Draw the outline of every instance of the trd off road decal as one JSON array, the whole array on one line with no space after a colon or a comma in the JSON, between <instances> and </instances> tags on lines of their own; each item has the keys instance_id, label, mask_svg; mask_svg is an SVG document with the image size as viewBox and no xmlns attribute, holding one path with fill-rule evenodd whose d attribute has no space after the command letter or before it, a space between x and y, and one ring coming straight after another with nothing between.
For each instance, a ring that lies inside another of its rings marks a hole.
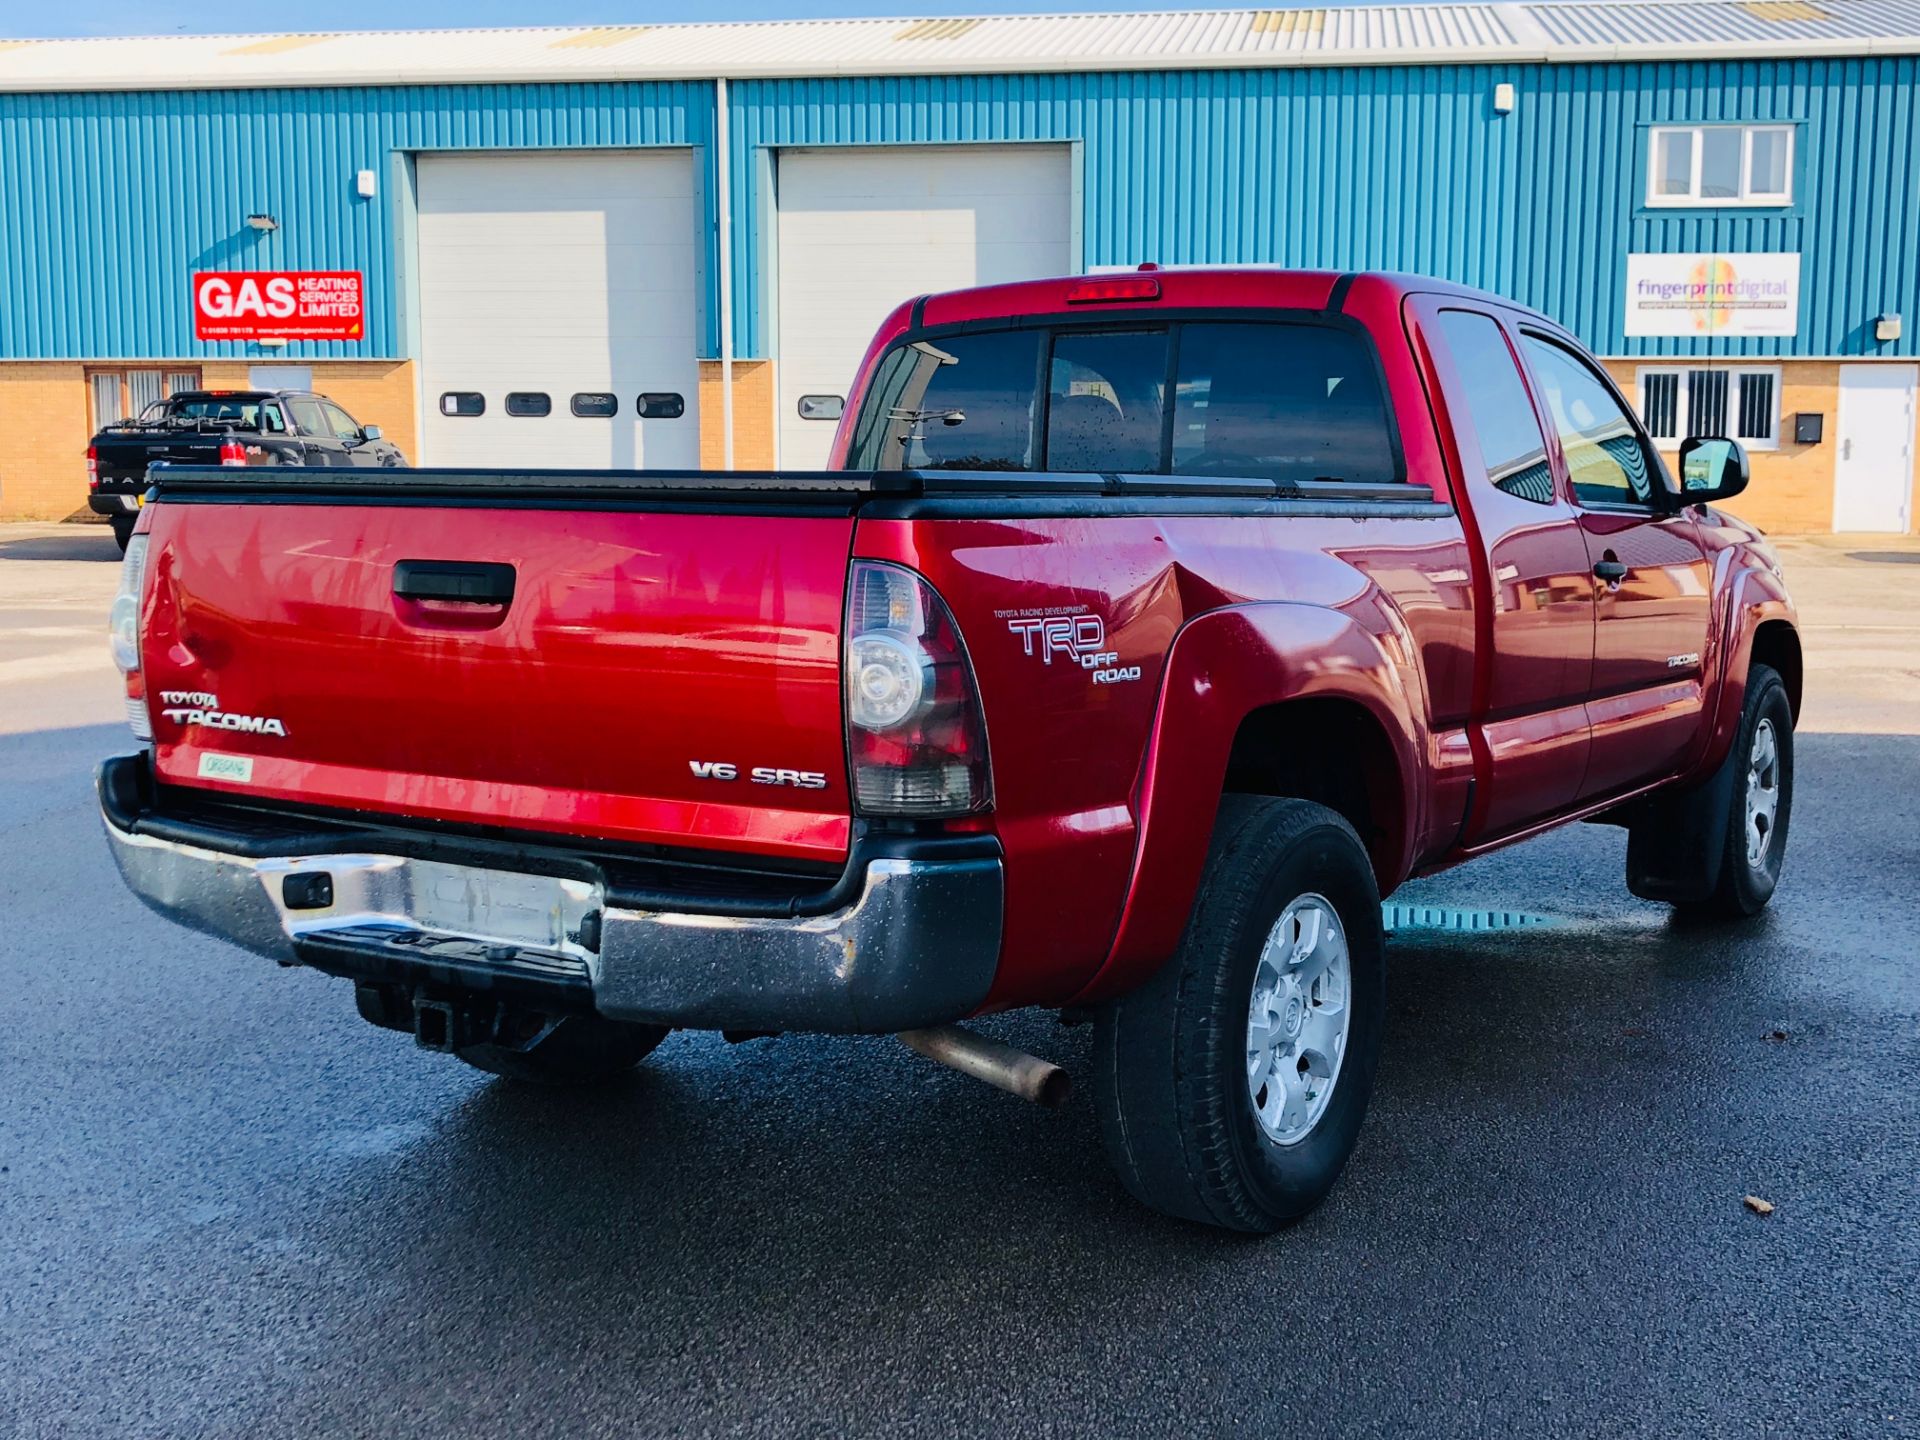
<instances>
[{"instance_id":1,"label":"trd off road decal","mask_svg":"<svg viewBox=\"0 0 1920 1440\"><path fill-rule=\"evenodd\" d=\"M1114 684L1140 680L1143 671L1139 665L1119 666L1119 652L1107 649L1105 622L1100 615L1088 613L1022 614L1005 617L1009 631L1021 638L1024 654L1051 666L1058 655L1065 664L1075 665L1089 673L1093 685Z\"/></svg>"}]
</instances>

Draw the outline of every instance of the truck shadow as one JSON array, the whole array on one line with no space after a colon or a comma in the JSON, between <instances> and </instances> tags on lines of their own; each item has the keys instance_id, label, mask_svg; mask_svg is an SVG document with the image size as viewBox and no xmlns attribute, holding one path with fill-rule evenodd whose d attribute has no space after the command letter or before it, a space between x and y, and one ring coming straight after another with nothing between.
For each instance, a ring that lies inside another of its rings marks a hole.
<instances>
[{"instance_id":1,"label":"truck shadow","mask_svg":"<svg viewBox=\"0 0 1920 1440\"><path fill-rule=\"evenodd\" d=\"M0 560L39 561L120 561L121 553L114 541L111 527L103 523L64 526L55 534L6 536L0 530Z\"/></svg>"}]
</instances>

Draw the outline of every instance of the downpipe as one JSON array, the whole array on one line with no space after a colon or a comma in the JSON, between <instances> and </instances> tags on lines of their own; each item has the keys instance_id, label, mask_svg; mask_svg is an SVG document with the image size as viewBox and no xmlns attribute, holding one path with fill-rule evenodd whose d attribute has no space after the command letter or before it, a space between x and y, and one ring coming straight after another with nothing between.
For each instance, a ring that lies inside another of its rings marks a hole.
<instances>
[{"instance_id":1,"label":"downpipe","mask_svg":"<svg viewBox=\"0 0 1920 1440\"><path fill-rule=\"evenodd\" d=\"M1067 1071L1040 1058L956 1025L899 1032L897 1039L923 1056L1009 1093L1049 1109L1058 1109L1065 1103L1072 1085Z\"/></svg>"}]
</instances>

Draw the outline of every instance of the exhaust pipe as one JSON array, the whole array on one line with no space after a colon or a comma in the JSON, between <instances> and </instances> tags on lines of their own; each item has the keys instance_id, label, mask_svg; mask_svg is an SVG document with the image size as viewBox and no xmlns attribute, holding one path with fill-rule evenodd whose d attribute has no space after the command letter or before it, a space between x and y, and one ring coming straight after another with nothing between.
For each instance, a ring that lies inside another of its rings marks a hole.
<instances>
[{"instance_id":1,"label":"exhaust pipe","mask_svg":"<svg viewBox=\"0 0 1920 1440\"><path fill-rule=\"evenodd\" d=\"M1002 1090L1050 1109L1058 1109L1066 1102L1072 1084L1067 1072L1050 1062L953 1024L939 1027L899 1032L898 1039L921 1055Z\"/></svg>"}]
</instances>

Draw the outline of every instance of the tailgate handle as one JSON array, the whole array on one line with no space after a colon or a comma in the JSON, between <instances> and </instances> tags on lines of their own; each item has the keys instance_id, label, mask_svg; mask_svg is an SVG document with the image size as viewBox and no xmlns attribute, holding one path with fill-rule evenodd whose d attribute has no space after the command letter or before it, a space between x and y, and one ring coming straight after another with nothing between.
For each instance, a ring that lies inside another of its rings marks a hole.
<instances>
[{"instance_id":1,"label":"tailgate handle","mask_svg":"<svg viewBox=\"0 0 1920 1440\"><path fill-rule=\"evenodd\" d=\"M393 594L402 599L461 602L485 605L509 605L513 597L516 577L515 567L506 563L402 560L394 566Z\"/></svg>"}]
</instances>

